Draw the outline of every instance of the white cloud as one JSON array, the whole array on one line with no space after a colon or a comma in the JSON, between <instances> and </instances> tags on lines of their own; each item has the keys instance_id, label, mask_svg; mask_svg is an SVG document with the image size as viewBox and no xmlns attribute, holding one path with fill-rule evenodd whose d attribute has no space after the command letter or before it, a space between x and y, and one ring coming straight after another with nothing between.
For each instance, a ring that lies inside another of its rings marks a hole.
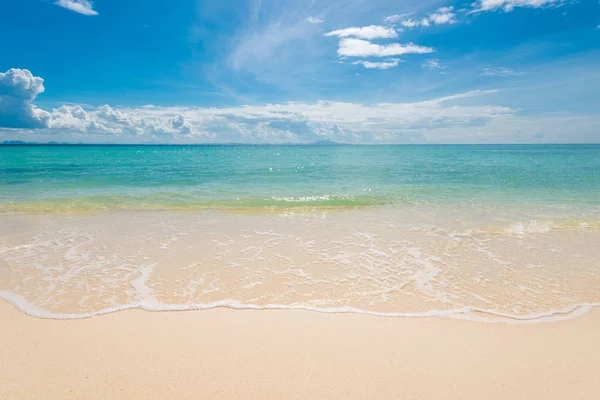
<instances>
[{"instance_id":1,"label":"white cloud","mask_svg":"<svg viewBox=\"0 0 600 400\"><path fill-rule=\"evenodd\" d=\"M402 21L401 23L404 27L409 28L413 28L419 26L420 26L420 21L418 21L411 19L407 19L409 20Z\"/></svg>"},{"instance_id":2,"label":"white cloud","mask_svg":"<svg viewBox=\"0 0 600 400\"><path fill-rule=\"evenodd\" d=\"M291 103L215 108L158 107L116 108L105 106L86 110L78 106L65 106L53 110L51 128L27 130L0 130L0 140L60 141L114 143L270 143L309 142L325 138L350 143L501 143L520 141L572 142L576 141L599 142L600 138L597 133L600 123L598 117L565 116L520 117L517 110L508 107L481 103L473 105L474 97L482 95L493 95L493 91L481 92L475 91L421 102L365 104L321 101L313 103ZM545 138L539 138L536 132L545 132Z\"/></svg>"},{"instance_id":3,"label":"white cloud","mask_svg":"<svg viewBox=\"0 0 600 400\"><path fill-rule=\"evenodd\" d=\"M43 79L39 77L34 77L29 70L11 69L4 73L0 73L0 126L10 128L40 128L47 127L50 116L48 113L36 107L33 102L39 94L44 93Z\"/></svg>"},{"instance_id":4,"label":"white cloud","mask_svg":"<svg viewBox=\"0 0 600 400\"><path fill-rule=\"evenodd\" d=\"M401 25L407 28L424 27L428 27L434 25L453 24L457 22L455 18L456 16L453 10L453 7L441 7L434 12L419 20L409 19L401 21Z\"/></svg>"},{"instance_id":5,"label":"white cloud","mask_svg":"<svg viewBox=\"0 0 600 400\"><path fill-rule=\"evenodd\" d=\"M482 76L516 76L524 74L522 73L516 72L508 68L502 67L495 67L491 68L484 68L481 73Z\"/></svg>"},{"instance_id":6,"label":"white cloud","mask_svg":"<svg viewBox=\"0 0 600 400\"><path fill-rule=\"evenodd\" d=\"M303 19L298 19L297 12L266 24L257 23L251 29L238 36L239 41L232 42L233 46L227 57L220 62L212 65L209 71L210 79L217 80L224 78L222 84L230 80L227 76L231 76L224 66L231 68L234 72L244 74L240 79L248 80L252 79L280 87L291 87L302 78L306 79L313 72L318 59L306 55L314 55L318 45L318 41L312 40L314 36L321 36L320 29L316 29L317 25L312 24ZM223 37L222 41L228 40Z\"/></svg>"},{"instance_id":7,"label":"white cloud","mask_svg":"<svg viewBox=\"0 0 600 400\"><path fill-rule=\"evenodd\" d=\"M504 10L505 12L509 12L518 7L538 8L563 4L564 0L479 0L473 4L476 9L472 12L493 11L500 9Z\"/></svg>"},{"instance_id":8,"label":"white cloud","mask_svg":"<svg viewBox=\"0 0 600 400\"><path fill-rule=\"evenodd\" d=\"M452 11L453 11L453 7L442 7L435 12L429 15L428 19L436 25L451 24L456 22L455 15Z\"/></svg>"},{"instance_id":9,"label":"white cloud","mask_svg":"<svg viewBox=\"0 0 600 400\"><path fill-rule=\"evenodd\" d=\"M366 68L369 69L378 69L383 70L396 67L398 66L400 60L396 59L391 59L381 62L374 62L362 60L353 62L354 65L361 65Z\"/></svg>"},{"instance_id":10,"label":"white cloud","mask_svg":"<svg viewBox=\"0 0 600 400\"><path fill-rule=\"evenodd\" d=\"M434 51L432 48L424 46L419 46L413 43L403 44L396 43L380 45L361 39L345 38L340 40L339 47L337 52L339 56L354 57L385 57L398 56L406 54L423 54L430 53Z\"/></svg>"},{"instance_id":11,"label":"white cloud","mask_svg":"<svg viewBox=\"0 0 600 400\"><path fill-rule=\"evenodd\" d=\"M447 66L440 64L439 60L435 59L430 59L432 60L428 60L421 66L430 70L442 70L447 69Z\"/></svg>"},{"instance_id":12,"label":"white cloud","mask_svg":"<svg viewBox=\"0 0 600 400\"><path fill-rule=\"evenodd\" d=\"M208 133L196 129L187 118L176 109L164 109L166 112L159 113L153 112L159 108L153 107L145 107L133 109L129 108L117 109L104 105L88 111L77 105L63 105L57 109L53 109L48 127L52 129L76 131L89 134L123 136L133 136L159 138L167 136L211 137Z\"/></svg>"},{"instance_id":13,"label":"white cloud","mask_svg":"<svg viewBox=\"0 0 600 400\"><path fill-rule=\"evenodd\" d=\"M93 2L86 0L58 0L54 3L57 5L75 12L84 15L89 16L93 16L98 15L98 12L93 9Z\"/></svg>"},{"instance_id":14,"label":"white cloud","mask_svg":"<svg viewBox=\"0 0 600 400\"><path fill-rule=\"evenodd\" d=\"M500 143L520 141L543 142L600 142L600 120L597 116L573 115L567 113L521 116L518 109L489 103L490 96L497 96L498 91L474 91L417 102L364 104L358 103L322 101L308 103L302 102L210 108L145 106L141 107L127 107L64 105L48 112L35 107L33 102L38 94L43 92L43 81L26 70L12 70L0 75L0 95L2 102L0 117L0 140L57 141L99 143L270 143L309 142L325 138L350 143ZM15 115L19 115L25 103L31 112L26 116L45 115L43 123L14 125ZM6 108L7 104L16 104L17 109ZM386 59L382 62L392 62L396 59Z\"/></svg>"},{"instance_id":15,"label":"white cloud","mask_svg":"<svg viewBox=\"0 0 600 400\"><path fill-rule=\"evenodd\" d=\"M0 122L0 138L5 140L70 141L74 142L153 143L241 142L252 143L309 142L323 137L348 142L402 142L423 141L425 132L446 127L480 126L491 120L514 115L516 111L508 107L491 105L465 105L463 100L492 92L469 92L420 102L367 104L321 101L310 103L290 103L213 108L143 106L134 108L127 107L64 105L48 112L34 107L33 100L43 89L42 80L23 70L12 70L0 76L0 92L3 100L7 97L12 101L3 104ZM360 62L364 67L384 68L386 63L394 65L400 60L388 59L380 63ZM29 120L23 123L21 112L23 103L27 105ZM42 119L32 120L37 115L45 115Z\"/></svg>"},{"instance_id":16,"label":"white cloud","mask_svg":"<svg viewBox=\"0 0 600 400\"><path fill-rule=\"evenodd\" d=\"M384 22L391 23L397 23L403 19L413 14L414 13L404 13L400 14L396 14L388 16L383 19Z\"/></svg>"},{"instance_id":17,"label":"white cloud","mask_svg":"<svg viewBox=\"0 0 600 400\"><path fill-rule=\"evenodd\" d=\"M341 38L352 37L364 39L389 38L396 38L399 34L392 28L382 26L372 25L371 26L359 27L353 27L332 31L325 34L325 36L336 36Z\"/></svg>"},{"instance_id":18,"label":"white cloud","mask_svg":"<svg viewBox=\"0 0 600 400\"><path fill-rule=\"evenodd\" d=\"M320 24L324 22L324 20L320 18L311 16L310 16L306 18L305 21L312 24Z\"/></svg>"}]
</instances>

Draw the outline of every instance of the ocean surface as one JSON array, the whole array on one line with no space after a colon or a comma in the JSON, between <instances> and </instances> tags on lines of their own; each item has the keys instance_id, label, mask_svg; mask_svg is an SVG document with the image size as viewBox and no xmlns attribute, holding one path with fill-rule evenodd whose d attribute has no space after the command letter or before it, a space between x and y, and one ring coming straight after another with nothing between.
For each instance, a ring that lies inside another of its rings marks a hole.
<instances>
[{"instance_id":1,"label":"ocean surface","mask_svg":"<svg viewBox=\"0 0 600 400\"><path fill-rule=\"evenodd\" d=\"M573 317L600 303L600 145L427 145L419 146L0 146L0 296L31 315L50 318L82 318L130 308L167 311L225 307L246 309L297 308L325 312L354 312L393 317L438 315L494 321L537 322Z\"/></svg>"},{"instance_id":2,"label":"ocean surface","mask_svg":"<svg viewBox=\"0 0 600 400\"><path fill-rule=\"evenodd\" d=\"M0 146L0 210L30 211L113 209L164 209L332 207L355 207L385 205L457 203L513 203L534 202L545 205L597 207L600 188L600 145L481 145L433 146Z\"/></svg>"}]
</instances>

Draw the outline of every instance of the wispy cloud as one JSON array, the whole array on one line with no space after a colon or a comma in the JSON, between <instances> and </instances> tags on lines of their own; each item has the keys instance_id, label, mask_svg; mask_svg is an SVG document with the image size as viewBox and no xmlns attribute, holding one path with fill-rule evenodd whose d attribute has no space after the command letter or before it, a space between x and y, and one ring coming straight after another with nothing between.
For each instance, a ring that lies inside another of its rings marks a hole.
<instances>
[{"instance_id":1,"label":"wispy cloud","mask_svg":"<svg viewBox=\"0 0 600 400\"><path fill-rule=\"evenodd\" d=\"M398 43L384 44L383 45L372 43L366 40L350 38L345 38L340 40L338 50L337 52L339 56L354 57L383 57L398 56L406 54L424 54L431 53L435 50L429 47L417 45L413 43L403 44Z\"/></svg>"},{"instance_id":2,"label":"wispy cloud","mask_svg":"<svg viewBox=\"0 0 600 400\"><path fill-rule=\"evenodd\" d=\"M489 68L484 68L481 73L482 76L514 76L523 75L523 73L521 72L517 72L505 67L493 67Z\"/></svg>"},{"instance_id":3,"label":"wispy cloud","mask_svg":"<svg viewBox=\"0 0 600 400\"><path fill-rule=\"evenodd\" d=\"M305 19L308 23L315 24L320 24L324 22L326 22L322 19L317 17L311 16L310 16Z\"/></svg>"},{"instance_id":4,"label":"wispy cloud","mask_svg":"<svg viewBox=\"0 0 600 400\"><path fill-rule=\"evenodd\" d=\"M383 19L384 22L389 23L393 23L391 24L397 23L402 20L414 14L412 13L403 13L401 14L396 14L388 16Z\"/></svg>"},{"instance_id":5,"label":"wispy cloud","mask_svg":"<svg viewBox=\"0 0 600 400\"><path fill-rule=\"evenodd\" d=\"M93 9L93 2L86 0L58 0L54 3L59 6L70 10L83 15L90 16L95 16L99 13Z\"/></svg>"},{"instance_id":6,"label":"wispy cloud","mask_svg":"<svg viewBox=\"0 0 600 400\"><path fill-rule=\"evenodd\" d=\"M476 9L471 12L494 11L500 9L509 12L518 7L541 8L539 7L557 6L563 4L565 0L478 0L473 4Z\"/></svg>"},{"instance_id":7,"label":"wispy cloud","mask_svg":"<svg viewBox=\"0 0 600 400\"><path fill-rule=\"evenodd\" d=\"M441 7L434 12L420 19L407 19L400 22L401 25L407 28L424 27L428 27L432 25L436 25L453 24L457 22L453 7Z\"/></svg>"},{"instance_id":8,"label":"wispy cloud","mask_svg":"<svg viewBox=\"0 0 600 400\"><path fill-rule=\"evenodd\" d=\"M332 31L325 34L325 36L336 36L341 38L352 37L364 39L391 38L396 38L398 34L395 29L387 27L374 25L362 27L351 27L343 29Z\"/></svg>"},{"instance_id":9,"label":"wispy cloud","mask_svg":"<svg viewBox=\"0 0 600 400\"><path fill-rule=\"evenodd\" d=\"M398 15L409 7L418 12L432 8L432 4L439 4L439 0L422 0L418 4L398 5L390 0L377 1L361 0L244 0L237 2L198 2L195 42L207 47L207 52L197 55L195 61L187 63L190 74L197 73L202 79L207 80L224 96L233 98L238 102L251 101L257 97L265 98L285 96L316 98L315 85L323 90L328 86L346 89L344 72L330 59L336 55L330 44L335 38L337 43L342 39L360 39L376 42L396 38L401 30L386 23L372 23L396 10ZM210 27L230 12L235 23L229 24L227 30L216 32ZM206 61L206 53L211 53L211 61ZM210 35L219 40L205 40ZM327 37L325 32L336 32Z\"/></svg>"},{"instance_id":10,"label":"wispy cloud","mask_svg":"<svg viewBox=\"0 0 600 400\"><path fill-rule=\"evenodd\" d=\"M281 87L294 85L300 82L300 77L306 77L312 75L314 66L319 60L315 55L319 44L311 39L320 34L315 25L308 23L304 20L288 20L286 15L286 20L277 20L258 28L254 28L246 34L240 36L240 40L234 46L232 51L224 62L228 66L236 73L243 74L241 78L243 79L249 76L260 82ZM215 74L221 74L222 65L217 65ZM312 54L310 60L306 55Z\"/></svg>"},{"instance_id":11,"label":"wispy cloud","mask_svg":"<svg viewBox=\"0 0 600 400\"><path fill-rule=\"evenodd\" d=\"M438 59L430 59L432 60L428 60L421 66L424 68L431 70L444 70L448 68L448 67L441 64Z\"/></svg>"},{"instance_id":12,"label":"wispy cloud","mask_svg":"<svg viewBox=\"0 0 600 400\"><path fill-rule=\"evenodd\" d=\"M212 50L216 56L212 62L206 63L201 55L196 63L206 70L201 72L203 77L208 76L222 94L239 102L243 102L254 97L261 88L297 96L308 95L314 91L308 88L316 82L325 81L329 82L339 79L328 72L334 67L323 62L330 50L323 39L323 26L327 25L339 15L340 4L346 4L348 8L363 0L332 0L325 2L317 2L310 0L285 1L275 0L248 0L236 2L203 2L198 13L198 25L202 26L206 20L213 20L216 24L226 13L234 13L235 24L226 33L220 32L220 40L211 41ZM197 39L200 43L204 40L203 36ZM207 35L215 34L208 29Z\"/></svg>"},{"instance_id":13,"label":"wispy cloud","mask_svg":"<svg viewBox=\"0 0 600 400\"><path fill-rule=\"evenodd\" d=\"M361 65L366 68L369 69L376 69L383 70L392 68L397 67L400 61L399 59L390 59L382 62L374 62L362 60L356 61L352 63L355 65Z\"/></svg>"}]
</instances>

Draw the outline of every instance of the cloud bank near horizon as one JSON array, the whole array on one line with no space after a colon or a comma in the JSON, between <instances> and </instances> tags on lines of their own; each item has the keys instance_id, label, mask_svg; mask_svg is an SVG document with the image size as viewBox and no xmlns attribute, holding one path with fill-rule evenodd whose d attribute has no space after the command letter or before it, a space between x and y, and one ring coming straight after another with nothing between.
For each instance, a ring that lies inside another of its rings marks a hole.
<instances>
[{"instance_id":1,"label":"cloud bank near horizon","mask_svg":"<svg viewBox=\"0 0 600 400\"><path fill-rule=\"evenodd\" d=\"M327 101L235 106L214 108L145 106L141 107L114 107L107 105L94 107L68 104L46 111L35 104L36 97L44 92L43 79L32 74L29 70L13 69L0 74L0 140L56 141L102 143L304 143L325 139L354 144L399 143L493 143L528 142L600 142L600 121L596 116L548 115L534 117L521 115L523 111L500 105L495 105L483 100L492 98L498 90L472 91L418 102L365 104Z\"/></svg>"}]
</instances>

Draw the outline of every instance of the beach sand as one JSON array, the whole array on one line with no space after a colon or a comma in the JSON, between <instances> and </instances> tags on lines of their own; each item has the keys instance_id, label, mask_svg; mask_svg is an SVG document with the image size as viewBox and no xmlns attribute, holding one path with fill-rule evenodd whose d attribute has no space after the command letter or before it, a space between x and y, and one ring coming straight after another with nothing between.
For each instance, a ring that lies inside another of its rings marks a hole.
<instances>
[{"instance_id":1,"label":"beach sand","mask_svg":"<svg viewBox=\"0 0 600 400\"><path fill-rule=\"evenodd\" d=\"M262 399L512 399L600 399L600 309L567 321L532 324L487 323L445 318L389 318L352 314L324 314L310 311L278 310L259 311L222 309L184 312L151 312L132 310L81 320L47 320L31 318L2 301L0 312L0 399Z\"/></svg>"}]
</instances>

